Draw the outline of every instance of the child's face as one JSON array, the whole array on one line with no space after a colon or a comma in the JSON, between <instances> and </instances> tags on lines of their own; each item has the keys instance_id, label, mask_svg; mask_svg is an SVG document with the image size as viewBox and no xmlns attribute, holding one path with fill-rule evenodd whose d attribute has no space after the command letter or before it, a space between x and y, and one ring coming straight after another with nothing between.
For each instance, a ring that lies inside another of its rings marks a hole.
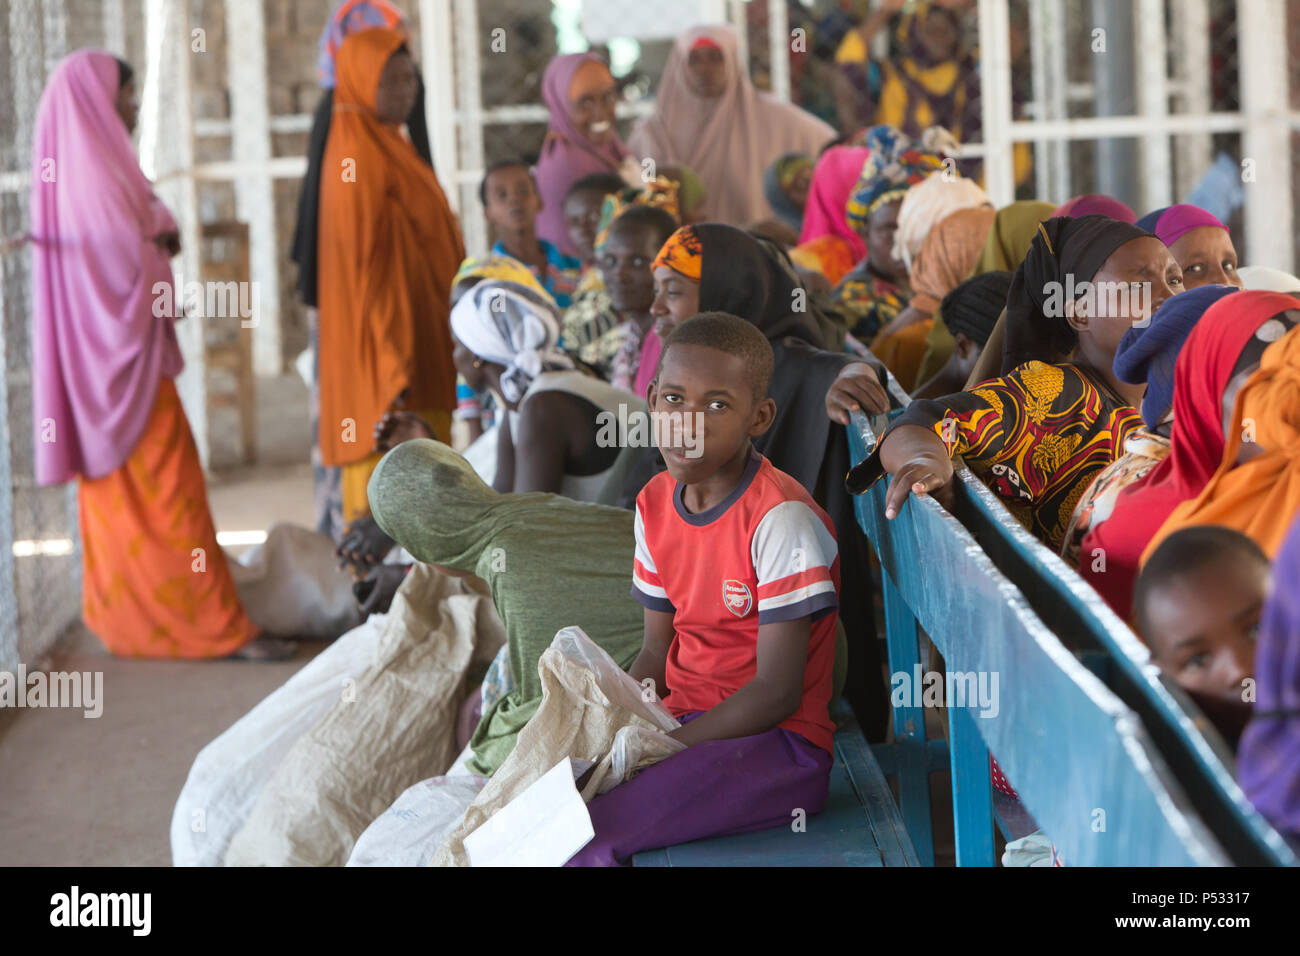
<instances>
[{"instance_id":1,"label":"child's face","mask_svg":"<svg viewBox=\"0 0 1300 956\"><path fill-rule=\"evenodd\" d=\"M797 172L784 192L791 201L800 209L805 208L811 183L813 170L812 166L806 166Z\"/></svg>"},{"instance_id":2,"label":"child's face","mask_svg":"<svg viewBox=\"0 0 1300 956\"><path fill-rule=\"evenodd\" d=\"M580 259L585 262L590 260L594 252L594 245L602 207L605 198L603 193L586 190L570 194L564 201L563 212L568 235Z\"/></svg>"},{"instance_id":3,"label":"child's face","mask_svg":"<svg viewBox=\"0 0 1300 956\"><path fill-rule=\"evenodd\" d=\"M492 172L487 179L485 214L487 219L497 230L512 233L526 232L534 228L534 222L542 204L529 170L521 166L509 166Z\"/></svg>"},{"instance_id":4,"label":"child's face","mask_svg":"<svg viewBox=\"0 0 1300 956\"><path fill-rule=\"evenodd\" d=\"M1253 675L1256 633L1269 584L1269 569L1265 564L1234 554L1208 562L1192 572L1177 576L1147 595L1145 639L1158 666L1185 689L1241 704L1244 680Z\"/></svg>"},{"instance_id":5,"label":"child's face","mask_svg":"<svg viewBox=\"0 0 1300 956\"><path fill-rule=\"evenodd\" d=\"M769 397L756 402L743 358L701 345L674 345L664 354L658 376L649 391L649 409L659 420L657 440L668 470L679 483L692 484L703 482L737 457L750 438L764 434L772 422L776 406Z\"/></svg>"},{"instance_id":6,"label":"child's face","mask_svg":"<svg viewBox=\"0 0 1300 956\"><path fill-rule=\"evenodd\" d=\"M864 237L869 260L879 273L888 277L904 277L908 274L904 263L893 256L893 248L901 200L883 204L870 214L868 219L867 232Z\"/></svg>"},{"instance_id":7,"label":"child's face","mask_svg":"<svg viewBox=\"0 0 1300 956\"><path fill-rule=\"evenodd\" d=\"M648 313L655 300L655 283L650 267L661 245L655 231L647 225L622 226L616 223L611 229L596 261L600 270L613 307L617 312L643 314Z\"/></svg>"},{"instance_id":8,"label":"child's face","mask_svg":"<svg viewBox=\"0 0 1300 956\"><path fill-rule=\"evenodd\" d=\"M677 325L699 313L699 284L665 265L653 269L654 297L650 312L656 319L655 330L661 339L665 339Z\"/></svg>"}]
</instances>

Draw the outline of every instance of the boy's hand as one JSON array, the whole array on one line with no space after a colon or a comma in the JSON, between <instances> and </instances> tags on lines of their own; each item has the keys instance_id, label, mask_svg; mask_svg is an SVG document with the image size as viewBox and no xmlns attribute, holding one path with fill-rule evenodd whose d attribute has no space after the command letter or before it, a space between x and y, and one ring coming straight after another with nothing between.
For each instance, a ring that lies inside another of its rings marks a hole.
<instances>
[{"instance_id":1,"label":"boy's hand","mask_svg":"<svg viewBox=\"0 0 1300 956\"><path fill-rule=\"evenodd\" d=\"M890 408L889 397L872 366L859 362L855 362L844 367L828 390L825 400L828 418L842 425L849 425L851 412L860 409L869 414L882 414Z\"/></svg>"},{"instance_id":2,"label":"boy's hand","mask_svg":"<svg viewBox=\"0 0 1300 956\"><path fill-rule=\"evenodd\" d=\"M385 413L375 426L373 436L375 452L387 452L397 445L409 440L419 438L438 439L435 431L419 416L412 412L402 411L391 411Z\"/></svg>"}]
</instances>

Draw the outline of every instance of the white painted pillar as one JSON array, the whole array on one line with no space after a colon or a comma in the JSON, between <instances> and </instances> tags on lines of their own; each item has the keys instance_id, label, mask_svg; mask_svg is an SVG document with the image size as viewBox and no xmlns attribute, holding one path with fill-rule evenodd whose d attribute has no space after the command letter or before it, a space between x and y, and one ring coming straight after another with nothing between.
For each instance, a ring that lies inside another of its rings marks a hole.
<instances>
[{"instance_id":1,"label":"white painted pillar","mask_svg":"<svg viewBox=\"0 0 1300 956\"><path fill-rule=\"evenodd\" d=\"M1246 122L1242 140L1243 173L1252 172L1255 181L1244 181L1246 246L1241 255L1242 264L1268 266L1294 272L1294 255L1290 136L1288 116L1286 12L1283 0L1238 0L1238 37L1241 109Z\"/></svg>"},{"instance_id":2,"label":"white painted pillar","mask_svg":"<svg viewBox=\"0 0 1300 956\"><path fill-rule=\"evenodd\" d=\"M981 0L978 10L981 92L982 131L984 146L984 187L994 205L1000 207L1014 201L1014 165L1010 127L1012 119L1012 104L1010 78L1009 23L1008 0Z\"/></svg>"},{"instance_id":3,"label":"white painted pillar","mask_svg":"<svg viewBox=\"0 0 1300 956\"><path fill-rule=\"evenodd\" d=\"M1138 114L1150 120L1163 120L1168 114L1167 53L1164 0L1137 0L1133 8L1135 37L1139 54L1137 58ZM1141 150L1144 199L1143 207L1149 211L1172 204L1173 167L1169 134L1156 131L1143 137Z\"/></svg>"},{"instance_id":4,"label":"white painted pillar","mask_svg":"<svg viewBox=\"0 0 1300 956\"><path fill-rule=\"evenodd\" d=\"M265 164L272 158L271 148L264 10L260 0L225 0L228 78L232 129L231 150L233 160ZM257 303L253 329L253 367L256 375L277 376L283 367L278 275L279 258L272 176L268 174L243 175L235 179L237 216L249 226L250 277L256 294L251 300Z\"/></svg>"},{"instance_id":5,"label":"white painted pillar","mask_svg":"<svg viewBox=\"0 0 1300 956\"><path fill-rule=\"evenodd\" d=\"M1211 107L1210 32L1208 0L1180 0L1173 26L1175 38L1173 49L1175 57L1175 72L1181 87L1180 107L1183 113L1198 115L1208 113ZM1176 136L1176 198L1180 200L1187 196L1209 168L1213 159L1211 136L1207 133L1194 133Z\"/></svg>"},{"instance_id":6,"label":"white painted pillar","mask_svg":"<svg viewBox=\"0 0 1300 956\"><path fill-rule=\"evenodd\" d=\"M173 213L180 231L182 248L177 278L182 282L196 281L199 276L200 248L199 218L196 183L191 175L194 163L190 76L191 41L184 5L165 0L145 0L144 84L139 124L141 165L148 177L158 180L155 190ZM192 316L177 321L176 330L185 366L175 383L204 468L209 462L206 368L205 320ZM184 289L181 285L176 291L183 301Z\"/></svg>"},{"instance_id":7,"label":"white painted pillar","mask_svg":"<svg viewBox=\"0 0 1300 956\"><path fill-rule=\"evenodd\" d=\"M103 20L104 50L126 59L125 18L123 0L103 0L102 16Z\"/></svg>"},{"instance_id":8,"label":"white painted pillar","mask_svg":"<svg viewBox=\"0 0 1300 956\"><path fill-rule=\"evenodd\" d=\"M420 0L420 33L421 67L425 90L426 125L433 140L432 149L435 170L453 211L460 215L462 209L461 194L457 184L458 172L454 86L455 80L452 35L453 28L451 0Z\"/></svg>"},{"instance_id":9,"label":"white painted pillar","mask_svg":"<svg viewBox=\"0 0 1300 956\"><path fill-rule=\"evenodd\" d=\"M1061 120L1067 117L1066 94L1066 33L1065 10L1060 4L1031 3L1029 7L1030 19L1030 50L1036 111L1034 121ZM1059 140L1039 139L1034 143L1036 195L1060 203L1072 196L1070 162L1067 144Z\"/></svg>"},{"instance_id":10,"label":"white painted pillar","mask_svg":"<svg viewBox=\"0 0 1300 956\"><path fill-rule=\"evenodd\" d=\"M485 167L483 129L484 121L482 104L480 44L477 0L455 0L454 34L457 40L458 58L457 91L459 95L459 115L461 123L460 150L460 171L474 178L461 184L460 192L462 215L461 223L467 254L472 256L485 254L489 248L487 224L478 197L478 183Z\"/></svg>"},{"instance_id":11,"label":"white painted pillar","mask_svg":"<svg viewBox=\"0 0 1300 956\"><path fill-rule=\"evenodd\" d=\"M736 30L738 37L738 57L743 70L749 72L748 26L747 7L745 0L727 0L728 9L727 14L728 21Z\"/></svg>"},{"instance_id":12,"label":"white painted pillar","mask_svg":"<svg viewBox=\"0 0 1300 956\"><path fill-rule=\"evenodd\" d=\"M790 66L791 42L787 7L783 0L768 0L768 25L771 91L776 98L788 103L791 98Z\"/></svg>"}]
</instances>

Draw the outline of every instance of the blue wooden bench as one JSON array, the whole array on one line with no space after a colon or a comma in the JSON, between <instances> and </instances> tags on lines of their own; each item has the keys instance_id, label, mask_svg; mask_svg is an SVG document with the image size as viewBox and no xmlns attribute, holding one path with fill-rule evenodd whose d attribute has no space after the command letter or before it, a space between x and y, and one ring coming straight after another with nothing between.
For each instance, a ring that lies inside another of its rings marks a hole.
<instances>
[{"instance_id":1,"label":"blue wooden bench","mask_svg":"<svg viewBox=\"0 0 1300 956\"><path fill-rule=\"evenodd\" d=\"M851 867L911 866L920 864L886 781L850 711L845 705L840 712L843 723L835 735L835 752L827 803L822 813L807 817L800 832L793 825L733 836L707 839L635 855L635 866L828 866Z\"/></svg>"},{"instance_id":2,"label":"blue wooden bench","mask_svg":"<svg viewBox=\"0 0 1300 956\"><path fill-rule=\"evenodd\" d=\"M969 470L960 474L964 491L955 507L956 515L1002 573L1018 587L1038 616L1136 714L1171 771L1180 780L1190 782L1184 787L1191 804L1236 865L1296 865L1297 861L1283 838L1255 811L1236 783L1232 752L1192 700L1151 662L1148 649L1087 583L1055 553L1041 544L1009 515L998 499Z\"/></svg>"},{"instance_id":3,"label":"blue wooden bench","mask_svg":"<svg viewBox=\"0 0 1300 956\"><path fill-rule=\"evenodd\" d=\"M1027 533L976 477L959 468L952 516L930 499L910 499L894 521L883 520L884 479L858 500L858 519L881 559L891 673L922 667L915 636L918 622L943 656L948 671L1000 673L999 715L978 718L970 708L949 707L949 741L926 740L922 707L895 707L895 742L875 748L881 767L898 775L901 811L922 861L931 861L929 773L947 761L951 774L958 865L992 865L994 819L1015 837L1037 824L1052 838L1067 865L1144 865L1295 863L1284 842L1249 806L1224 762L1223 744L1200 734L1195 709L1160 680L1139 641L1074 572ZM988 756L990 748L1021 796L1020 802L1001 798L1000 815L989 783ZM875 441L871 423L857 415L850 432L854 460L861 460Z\"/></svg>"}]
</instances>

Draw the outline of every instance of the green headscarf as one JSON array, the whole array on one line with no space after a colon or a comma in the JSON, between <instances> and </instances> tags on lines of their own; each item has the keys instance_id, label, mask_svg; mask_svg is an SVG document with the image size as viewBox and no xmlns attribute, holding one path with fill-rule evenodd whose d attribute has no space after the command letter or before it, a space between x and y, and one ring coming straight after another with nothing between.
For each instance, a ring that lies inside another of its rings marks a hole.
<instances>
[{"instance_id":1,"label":"green headscarf","mask_svg":"<svg viewBox=\"0 0 1300 956\"><path fill-rule=\"evenodd\" d=\"M995 271L1006 271L1014 273L1027 254L1040 222L1052 216L1058 206L1050 202L1035 200L1019 200L998 210L979 257L968 278ZM955 348L955 341L936 309L933 325L926 338L928 349L918 373L917 384L925 382L943 367Z\"/></svg>"},{"instance_id":2,"label":"green headscarf","mask_svg":"<svg viewBox=\"0 0 1300 956\"><path fill-rule=\"evenodd\" d=\"M440 442L422 439L405 442L383 456L367 486L372 512L380 527L419 561L477 575L487 583L505 628L515 688L483 716L470 742L475 755L468 765L473 772L490 777L512 751L518 733L536 710L542 695L537 661L560 629L577 624L625 670L641 651L644 609L630 597L634 551L633 512L578 502L551 493L501 494L486 485L459 454Z\"/></svg>"}]
</instances>

